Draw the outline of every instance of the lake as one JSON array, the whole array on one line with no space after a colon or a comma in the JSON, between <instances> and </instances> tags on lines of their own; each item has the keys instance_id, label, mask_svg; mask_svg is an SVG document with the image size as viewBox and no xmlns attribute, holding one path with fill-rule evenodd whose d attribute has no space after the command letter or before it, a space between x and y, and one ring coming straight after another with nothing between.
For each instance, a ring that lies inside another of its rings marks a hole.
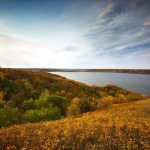
<instances>
[{"instance_id":1,"label":"lake","mask_svg":"<svg viewBox=\"0 0 150 150\"><path fill-rule=\"evenodd\" d=\"M137 92L148 95L150 95L150 75L140 74L133 74L121 73L117 73L93 72L51 72L51 73L63 76L64 77L78 81L85 83L89 85L93 85L102 86L108 84L110 84L117 85L126 89L129 90Z\"/></svg>"}]
</instances>

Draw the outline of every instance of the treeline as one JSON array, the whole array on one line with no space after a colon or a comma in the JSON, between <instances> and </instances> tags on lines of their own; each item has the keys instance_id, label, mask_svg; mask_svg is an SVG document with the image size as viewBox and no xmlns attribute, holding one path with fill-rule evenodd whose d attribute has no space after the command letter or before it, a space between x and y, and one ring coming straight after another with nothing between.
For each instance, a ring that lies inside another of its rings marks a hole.
<instances>
[{"instance_id":1,"label":"treeline","mask_svg":"<svg viewBox=\"0 0 150 150\"><path fill-rule=\"evenodd\" d=\"M74 117L86 112L92 111L105 108L115 103L121 103L138 100L146 98L145 96L127 91L123 89L116 86L108 85L104 87L88 86L84 84L55 75L47 73L39 72L35 72L19 70L9 69L0 69L0 127L4 127L13 124L17 124L31 122L36 122L50 120L54 120L62 118L68 116L72 116Z\"/></svg>"}]
</instances>

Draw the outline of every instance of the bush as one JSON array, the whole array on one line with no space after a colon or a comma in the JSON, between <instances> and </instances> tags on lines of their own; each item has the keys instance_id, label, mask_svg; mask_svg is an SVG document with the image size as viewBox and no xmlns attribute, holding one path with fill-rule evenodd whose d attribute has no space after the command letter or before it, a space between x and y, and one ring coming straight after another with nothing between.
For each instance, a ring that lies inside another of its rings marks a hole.
<instances>
[{"instance_id":1,"label":"bush","mask_svg":"<svg viewBox=\"0 0 150 150\"><path fill-rule=\"evenodd\" d=\"M33 109L34 107L34 100L32 99L28 99L30 100L24 100L21 106L23 110Z\"/></svg>"},{"instance_id":2,"label":"bush","mask_svg":"<svg viewBox=\"0 0 150 150\"><path fill-rule=\"evenodd\" d=\"M91 105L89 100L87 99L80 99L80 107L81 113L89 112L91 109Z\"/></svg>"},{"instance_id":3,"label":"bush","mask_svg":"<svg viewBox=\"0 0 150 150\"><path fill-rule=\"evenodd\" d=\"M113 103L113 97L112 96L109 96L105 97L99 100L98 105L98 109L100 109L100 110L105 108L109 106Z\"/></svg>"},{"instance_id":4,"label":"bush","mask_svg":"<svg viewBox=\"0 0 150 150\"><path fill-rule=\"evenodd\" d=\"M48 97L48 101L53 104L53 105L58 107L63 108L63 106L67 103L67 99L61 96L60 96L53 94Z\"/></svg>"},{"instance_id":5,"label":"bush","mask_svg":"<svg viewBox=\"0 0 150 150\"><path fill-rule=\"evenodd\" d=\"M20 116L17 108L13 108L9 106L5 105L3 109L2 107L0 110L0 127L4 127L9 125L14 124L19 122L19 116Z\"/></svg>"},{"instance_id":6,"label":"bush","mask_svg":"<svg viewBox=\"0 0 150 150\"><path fill-rule=\"evenodd\" d=\"M49 108L44 108L31 110L27 110L24 114L23 116L23 120L26 122L36 122L43 121L54 120L59 119L61 115L60 110L58 107L52 107L52 105L49 105Z\"/></svg>"},{"instance_id":7,"label":"bush","mask_svg":"<svg viewBox=\"0 0 150 150\"><path fill-rule=\"evenodd\" d=\"M135 93L129 93L127 96L127 101L130 102L142 99L144 98L140 96L142 95Z\"/></svg>"},{"instance_id":8,"label":"bush","mask_svg":"<svg viewBox=\"0 0 150 150\"><path fill-rule=\"evenodd\" d=\"M67 115L70 116L74 117L79 115L81 111L79 106L75 104L71 104L73 105L68 106L67 111Z\"/></svg>"},{"instance_id":9,"label":"bush","mask_svg":"<svg viewBox=\"0 0 150 150\"><path fill-rule=\"evenodd\" d=\"M36 90L32 90L31 93L31 95L30 95L33 99L37 99L40 95L40 92Z\"/></svg>"},{"instance_id":10,"label":"bush","mask_svg":"<svg viewBox=\"0 0 150 150\"><path fill-rule=\"evenodd\" d=\"M3 101L5 94L5 92L1 91L0 92L0 101Z\"/></svg>"},{"instance_id":11,"label":"bush","mask_svg":"<svg viewBox=\"0 0 150 150\"><path fill-rule=\"evenodd\" d=\"M127 102L127 97L124 95L122 94L120 95L114 99L114 103L118 104L119 103L123 103Z\"/></svg>"},{"instance_id":12,"label":"bush","mask_svg":"<svg viewBox=\"0 0 150 150\"><path fill-rule=\"evenodd\" d=\"M0 101L0 108L4 108L4 107L6 103L5 101Z\"/></svg>"},{"instance_id":13,"label":"bush","mask_svg":"<svg viewBox=\"0 0 150 150\"><path fill-rule=\"evenodd\" d=\"M9 101L8 100L6 104L9 106L14 107L16 106L16 103L14 101L10 100Z\"/></svg>"},{"instance_id":14,"label":"bush","mask_svg":"<svg viewBox=\"0 0 150 150\"><path fill-rule=\"evenodd\" d=\"M47 100L47 101L53 105L53 106L58 107L61 109L61 113L62 115L66 115L66 105L68 101L67 100L65 97L60 96L53 94L54 95L50 95Z\"/></svg>"},{"instance_id":15,"label":"bush","mask_svg":"<svg viewBox=\"0 0 150 150\"><path fill-rule=\"evenodd\" d=\"M39 100L34 100L34 108L39 109L43 107L46 107L50 104L47 99L37 99Z\"/></svg>"},{"instance_id":16,"label":"bush","mask_svg":"<svg viewBox=\"0 0 150 150\"><path fill-rule=\"evenodd\" d=\"M81 111L80 112L82 113L90 111L91 107L90 105L91 105L89 100L88 99L84 99L84 98L81 99L77 97L75 99L74 97L71 103L77 105L79 106L77 107L79 107Z\"/></svg>"}]
</instances>

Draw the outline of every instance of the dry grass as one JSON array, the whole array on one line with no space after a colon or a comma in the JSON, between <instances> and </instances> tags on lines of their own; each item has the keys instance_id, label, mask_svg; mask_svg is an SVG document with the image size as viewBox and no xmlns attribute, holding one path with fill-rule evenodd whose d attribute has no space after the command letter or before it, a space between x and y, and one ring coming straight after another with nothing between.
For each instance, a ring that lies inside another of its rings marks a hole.
<instances>
[{"instance_id":1,"label":"dry grass","mask_svg":"<svg viewBox=\"0 0 150 150\"><path fill-rule=\"evenodd\" d=\"M91 113L87 113L82 116L78 118L68 118L56 121L52 121L48 122L22 125L18 125L7 128L0 129L0 149L51 149L59 149L63 150L69 149L80 150L85 149L90 150L94 149L101 150L132 149L139 150L143 149L147 150L150 149L150 99L140 101L118 105L118 104L112 106L103 111L99 111Z\"/></svg>"}]
</instances>

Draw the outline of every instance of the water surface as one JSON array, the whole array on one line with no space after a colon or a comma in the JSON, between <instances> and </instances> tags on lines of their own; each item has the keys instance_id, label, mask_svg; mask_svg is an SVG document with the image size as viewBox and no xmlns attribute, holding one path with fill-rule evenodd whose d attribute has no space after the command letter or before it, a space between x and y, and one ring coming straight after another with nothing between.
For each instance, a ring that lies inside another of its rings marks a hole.
<instances>
[{"instance_id":1,"label":"water surface","mask_svg":"<svg viewBox=\"0 0 150 150\"><path fill-rule=\"evenodd\" d=\"M121 73L117 73L93 72L52 72L52 73L60 75L65 77L71 79L85 83L89 85L93 85L102 86L108 84L112 84L117 85L129 90L137 92L144 94L150 95L150 75L138 74L133 74Z\"/></svg>"}]
</instances>

